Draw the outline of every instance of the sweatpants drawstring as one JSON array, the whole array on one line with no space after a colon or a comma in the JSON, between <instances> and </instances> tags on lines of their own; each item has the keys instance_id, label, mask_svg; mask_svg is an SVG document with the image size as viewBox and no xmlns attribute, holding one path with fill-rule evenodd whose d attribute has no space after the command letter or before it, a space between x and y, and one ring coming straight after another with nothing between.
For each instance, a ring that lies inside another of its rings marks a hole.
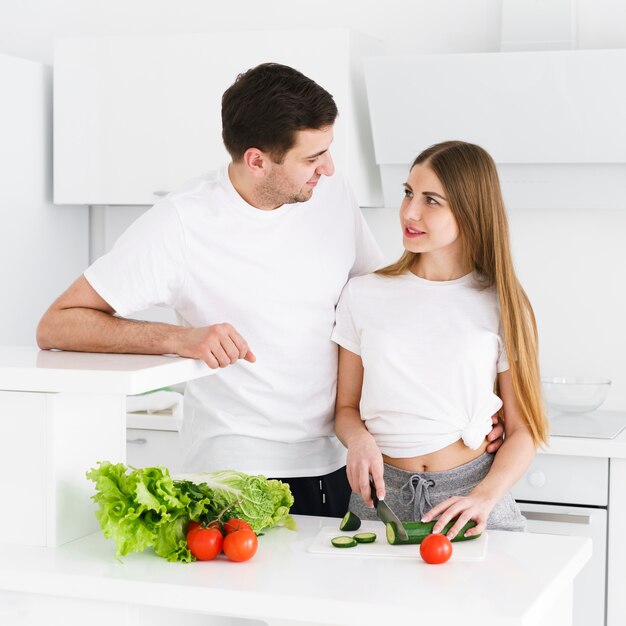
<instances>
[{"instance_id":1,"label":"sweatpants drawstring","mask_svg":"<svg viewBox=\"0 0 626 626\"><path fill-rule=\"evenodd\" d=\"M420 474L412 474L407 482L400 488L400 497L404 504L409 504L413 503L414 519L420 520L425 513L432 508L429 491L429 487L434 486L434 481L425 479ZM408 488L412 496L407 501L405 493Z\"/></svg>"}]
</instances>

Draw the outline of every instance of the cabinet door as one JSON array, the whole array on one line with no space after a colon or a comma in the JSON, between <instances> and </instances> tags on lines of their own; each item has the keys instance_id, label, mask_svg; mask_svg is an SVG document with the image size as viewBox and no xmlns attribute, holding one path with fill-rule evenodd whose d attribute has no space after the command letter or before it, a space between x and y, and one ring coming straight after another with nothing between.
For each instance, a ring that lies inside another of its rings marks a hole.
<instances>
[{"instance_id":1,"label":"cabinet door","mask_svg":"<svg viewBox=\"0 0 626 626\"><path fill-rule=\"evenodd\" d=\"M126 453L128 465L139 468L144 467L165 466L173 474L181 471L181 456L179 446L179 433L175 431L168 431L145 429L138 429L126 428Z\"/></svg>"},{"instance_id":2,"label":"cabinet door","mask_svg":"<svg viewBox=\"0 0 626 626\"><path fill-rule=\"evenodd\" d=\"M46 469L46 449L49 439L46 427L46 394L38 393L0 391L0 486L5 514L0 515L0 543L46 546ZM18 509L13 508L15 503L20 503Z\"/></svg>"},{"instance_id":3,"label":"cabinet door","mask_svg":"<svg viewBox=\"0 0 626 626\"><path fill-rule=\"evenodd\" d=\"M579 573L574 582L574 615L573 626L603 625L605 621L605 590L607 534L607 511L603 508L587 508L571 506L556 506L524 502L519 502L520 509L528 520L528 532L573 536L589 537L593 540L592 558Z\"/></svg>"},{"instance_id":4,"label":"cabinet door","mask_svg":"<svg viewBox=\"0 0 626 626\"><path fill-rule=\"evenodd\" d=\"M537 454L533 460L529 468L511 491L516 500L598 506L606 506L608 501L608 485L609 467L607 458L579 457L565 455Z\"/></svg>"},{"instance_id":5,"label":"cabinet door","mask_svg":"<svg viewBox=\"0 0 626 626\"><path fill-rule=\"evenodd\" d=\"M332 151L336 163L353 181L361 206L381 205L379 174L374 159L361 57L377 52L378 42L345 29L250 33L219 33L190 35L60 39L55 43L54 104L54 198L56 203L142 205L152 205L163 192L171 191L187 180L219 166L229 160L221 139L221 96L239 73L262 62L272 61L294 66L333 93L340 111Z\"/></svg>"}]
</instances>

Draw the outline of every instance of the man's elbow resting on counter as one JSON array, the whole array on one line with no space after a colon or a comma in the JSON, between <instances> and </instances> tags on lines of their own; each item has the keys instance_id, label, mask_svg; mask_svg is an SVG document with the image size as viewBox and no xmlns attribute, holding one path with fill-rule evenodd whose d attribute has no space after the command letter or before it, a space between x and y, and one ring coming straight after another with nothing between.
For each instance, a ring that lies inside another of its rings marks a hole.
<instances>
[{"instance_id":1,"label":"man's elbow resting on counter","mask_svg":"<svg viewBox=\"0 0 626 626\"><path fill-rule=\"evenodd\" d=\"M54 344L53 338L50 331L49 324L49 315L47 311L43 316L39 322L36 331L36 342L39 348L43 350L48 350L56 347Z\"/></svg>"}]
</instances>

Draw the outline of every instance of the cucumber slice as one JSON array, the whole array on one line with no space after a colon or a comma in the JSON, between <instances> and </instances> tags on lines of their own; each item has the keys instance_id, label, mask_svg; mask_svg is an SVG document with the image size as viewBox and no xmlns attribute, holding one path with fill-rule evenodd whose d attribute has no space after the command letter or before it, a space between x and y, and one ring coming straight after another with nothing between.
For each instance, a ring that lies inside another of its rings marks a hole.
<instances>
[{"instance_id":1,"label":"cucumber slice","mask_svg":"<svg viewBox=\"0 0 626 626\"><path fill-rule=\"evenodd\" d=\"M343 518L340 524L340 530L345 531L349 531L358 530L361 525L361 521L359 517L355 514L349 511L348 511Z\"/></svg>"},{"instance_id":2,"label":"cucumber slice","mask_svg":"<svg viewBox=\"0 0 626 626\"><path fill-rule=\"evenodd\" d=\"M431 533L436 521L432 521L427 523L417 522L401 522L409 537L408 541L404 541L399 538L396 531L396 524L391 522L386 525L386 536L388 543L393 545L404 544L419 544L427 536ZM464 534L469 528L476 526L476 522L470 520L455 537L450 541L455 542L466 541L478 538L480 535L465 537ZM446 534L457 520L452 520L442 529L442 534Z\"/></svg>"},{"instance_id":3,"label":"cucumber slice","mask_svg":"<svg viewBox=\"0 0 626 626\"><path fill-rule=\"evenodd\" d=\"M353 537L357 543L371 543L375 542L376 538L376 534L371 532L363 532L365 533L360 533L353 535Z\"/></svg>"},{"instance_id":4,"label":"cucumber slice","mask_svg":"<svg viewBox=\"0 0 626 626\"><path fill-rule=\"evenodd\" d=\"M357 541L353 538L349 536L339 536L331 539L331 542L334 547L341 548L349 548L353 547L357 545Z\"/></svg>"}]
</instances>

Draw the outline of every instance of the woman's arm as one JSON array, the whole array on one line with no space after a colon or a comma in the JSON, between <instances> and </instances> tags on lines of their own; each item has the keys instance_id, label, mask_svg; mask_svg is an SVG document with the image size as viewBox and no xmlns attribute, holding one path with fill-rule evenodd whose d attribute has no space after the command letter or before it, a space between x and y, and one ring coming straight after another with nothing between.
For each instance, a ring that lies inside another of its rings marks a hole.
<instances>
[{"instance_id":1,"label":"woman's arm","mask_svg":"<svg viewBox=\"0 0 626 626\"><path fill-rule=\"evenodd\" d=\"M383 499L385 494L383 476L383 465L382 456L372 436L367 430L361 418L359 408L363 378L363 367L361 357L340 346L338 374L335 429L338 438L348 450L346 472L352 491L360 494L367 506L373 507L369 480L370 474L374 481L378 498Z\"/></svg>"},{"instance_id":2,"label":"woman's arm","mask_svg":"<svg viewBox=\"0 0 626 626\"><path fill-rule=\"evenodd\" d=\"M458 521L450 530L447 535L451 540L469 520L476 520L477 526L467 531L464 535L469 536L481 533L485 528L489 514L497 502L512 488L529 466L535 454L535 449L530 432L519 412L513 389L510 370L498 374L499 393L503 402L505 439L493 462L488 475L466 496L454 496L435 506L423 517L423 521L430 521L439 515L439 519L433 528L433 532L439 532L452 519L458 516Z\"/></svg>"}]
</instances>

